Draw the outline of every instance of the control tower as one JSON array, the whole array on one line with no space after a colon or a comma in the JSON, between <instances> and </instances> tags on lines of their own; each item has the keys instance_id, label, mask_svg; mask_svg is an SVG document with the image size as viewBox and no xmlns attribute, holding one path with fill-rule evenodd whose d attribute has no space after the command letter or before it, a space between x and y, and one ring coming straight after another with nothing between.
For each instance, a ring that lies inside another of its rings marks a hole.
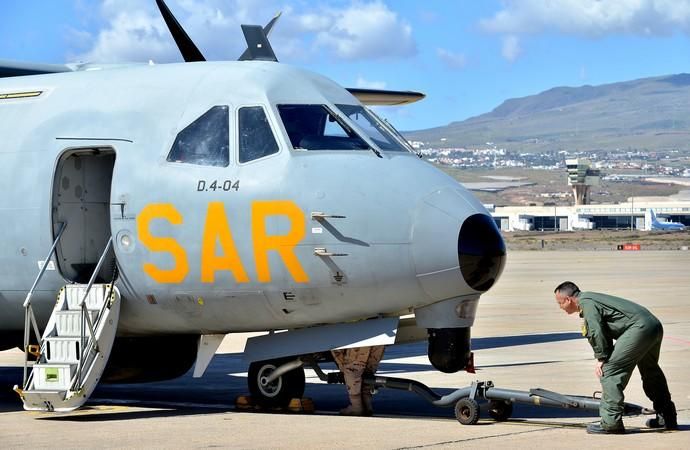
<instances>
[{"instance_id":1,"label":"control tower","mask_svg":"<svg viewBox=\"0 0 690 450\"><path fill-rule=\"evenodd\" d=\"M576 205L584 205L589 204L589 197L590 187L596 185L600 185L600 170L590 168L590 162L585 159L567 159L566 164L568 175L568 185L572 186Z\"/></svg>"}]
</instances>

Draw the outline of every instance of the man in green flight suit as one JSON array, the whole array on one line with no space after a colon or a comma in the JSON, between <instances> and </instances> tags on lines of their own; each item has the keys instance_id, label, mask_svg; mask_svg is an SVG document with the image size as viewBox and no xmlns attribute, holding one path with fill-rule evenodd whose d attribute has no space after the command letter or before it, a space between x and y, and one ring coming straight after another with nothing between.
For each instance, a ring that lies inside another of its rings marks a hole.
<instances>
[{"instance_id":1,"label":"man in green flight suit","mask_svg":"<svg viewBox=\"0 0 690 450\"><path fill-rule=\"evenodd\" d=\"M603 393L600 409L601 424L590 424L587 428L587 433L625 433L622 418L624 407L624 390L635 367L639 369L645 394L652 402L657 415L656 419L648 420L648 426L658 428L677 429L677 416L665 376L658 364L663 331L660 321L644 307L625 299L595 292L582 292L574 283L567 281L560 284L554 291L556 299L561 309L568 314L578 313L583 319L582 333L588 340L593 349L596 360L595 373L600 379Z\"/></svg>"}]
</instances>

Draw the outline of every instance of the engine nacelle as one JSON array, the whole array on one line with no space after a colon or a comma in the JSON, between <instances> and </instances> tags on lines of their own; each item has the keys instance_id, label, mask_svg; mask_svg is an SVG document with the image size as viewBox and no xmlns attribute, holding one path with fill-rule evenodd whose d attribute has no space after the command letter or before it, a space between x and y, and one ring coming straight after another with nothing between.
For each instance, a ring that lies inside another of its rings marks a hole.
<instances>
[{"instance_id":1,"label":"engine nacelle","mask_svg":"<svg viewBox=\"0 0 690 450\"><path fill-rule=\"evenodd\" d=\"M196 359L199 337L198 335L166 335L168 336L128 337L117 337L101 381L107 383L135 383L159 381L173 379L184 375L192 366Z\"/></svg>"},{"instance_id":2,"label":"engine nacelle","mask_svg":"<svg viewBox=\"0 0 690 450\"><path fill-rule=\"evenodd\" d=\"M463 328L450 328L428 329L428 357L433 367L442 372L449 373L454 373L466 368L471 357L470 327Z\"/></svg>"}]
</instances>

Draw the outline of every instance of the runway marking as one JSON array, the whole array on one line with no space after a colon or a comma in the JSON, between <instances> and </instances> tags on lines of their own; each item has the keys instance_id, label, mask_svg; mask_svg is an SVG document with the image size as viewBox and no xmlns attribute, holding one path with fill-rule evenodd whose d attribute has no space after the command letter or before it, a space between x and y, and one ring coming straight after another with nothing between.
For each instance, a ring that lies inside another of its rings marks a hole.
<instances>
[{"instance_id":1,"label":"runway marking","mask_svg":"<svg viewBox=\"0 0 690 450\"><path fill-rule=\"evenodd\" d=\"M683 339L671 336L666 336L664 337L665 341L667 339L678 343L682 343L687 345L690 346L690 341Z\"/></svg>"},{"instance_id":2,"label":"runway marking","mask_svg":"<svg viewBox=\"0 0 690 450\"><path fill-rule=\"evenodd\" d=\"M88 403L103 403L115 405L133 406L144 407L148 406L159 407L191 408L224 410L235 409L235 404L211 404L187 402L154 401L139 400L119 399L95 398L91 398ZM97 407L97 404L92 406Z\"/></svg>"},{"instance_id":3,"label":"runway marking","mask_svg":"<svg viewBox=\"0 0 690 450\"><path fill-rule=\"evenodd\" d=\"M475 437L463 439L439 442L408 447L400 447L395 450L403 450L424 448L468 442L487 439L521 435L521 434L525 434L539 432L547 430L554 430L564 428L570 428L566 426L551 426L533 430L521 431L509 433L504 433L492 435Z\"/></svg>"}]
</instances>

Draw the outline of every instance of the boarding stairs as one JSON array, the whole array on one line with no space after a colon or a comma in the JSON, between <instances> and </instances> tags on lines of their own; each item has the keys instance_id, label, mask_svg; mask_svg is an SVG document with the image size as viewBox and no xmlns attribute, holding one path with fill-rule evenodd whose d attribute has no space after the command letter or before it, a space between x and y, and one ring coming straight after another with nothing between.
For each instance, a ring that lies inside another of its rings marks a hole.
<instances>
[{"instance_id":1,"label":"boarding stairs","mask_svg":"<svg viewBox=\"0 0 690 450\"><path fill-rule=\"evenodd\" d=\"M119 290L113 285L117 274L113 273L113 281L108 284L94 284L95 280L112 245L111 237L90 279L88 284L67 284L59 292L55 306L43 334L39 331L31 304L31 297L47 266L64 229L63 225L48 256L25 301L25 327L24 342L25 356L23 387L15 386L15 390L20 396L26 410L67 412L79 408L87 401L101 378L113 345L119 317L120 301ZM32 327L38 341L37 345L28 344ZM34 357L35 361L29 361L30 356Z\"/></svg>"}]
</instances>

